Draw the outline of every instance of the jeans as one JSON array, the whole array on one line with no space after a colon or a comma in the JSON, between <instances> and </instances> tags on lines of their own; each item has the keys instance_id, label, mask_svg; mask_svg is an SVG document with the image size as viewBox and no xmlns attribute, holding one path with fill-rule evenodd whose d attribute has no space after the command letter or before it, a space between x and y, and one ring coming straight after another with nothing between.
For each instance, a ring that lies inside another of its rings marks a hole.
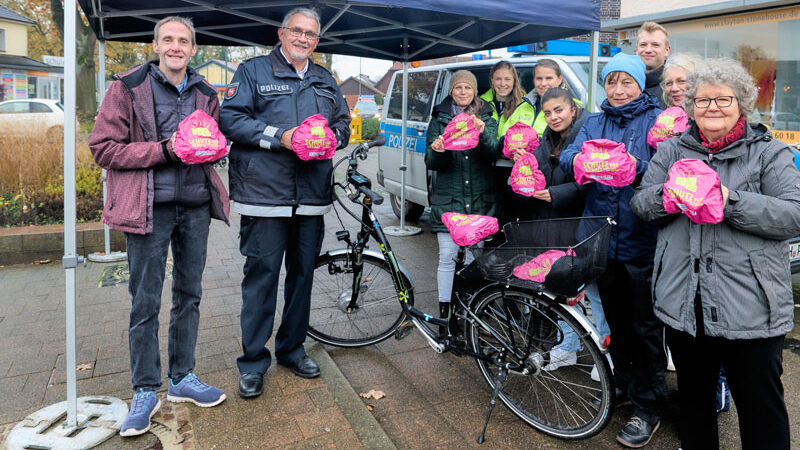
<instances>
[{"instance_id":1,"label":"jeans","mask_svg":"<svg viewBox=\"0 0 800 450\"><path fill-rule=\"evenodd\" d=\"M172 204L155 204L153 210L153 232L142 235L125 232L130 276L129 289L132 302L129 329L129 347L133 389L155 390L161 386L161 370L158 335L158 321L168 250L171 245L173 258L172 279L172 303L168 335L168 377L173 380L180 380L195 368L195 350L199 320L199 305L202 293L202 275L206 261L210 216L209 204L194 209Z\"/></svg>"},{"instance_id":2,"label":"jeans","mask_svg":"<svg viewBox=\"0 0 800 450\"><path fill-rule=\"evenodd\" d=\"M278 282L281 269L281 262L285 260L286 273L284 289L284 306L280 326L275 338L275 356L279 362L288 364L306 355L303 347L309 323L311 294L316 260L321 248L324 235L323 216L296 216L290 217L260 217L242 216L240 231L241 236L240 251L246 258L243 270L241 322L243 354L236 359L240 373L265 373L271 364L272 358L266 344L272 334L277 301Z\"/></svg>"},{"instance_id":3,"label":"jeans","mask_svg":"<svg viewBox=\"0 0 800 450\"><path fill-rule=\"evenodd\" d=\"M439 232L437 237L439 248L439 256L437 273L438 295L438 301L441 303L449 303L451 299L452 290L456 264L455 259L458 255L459 247L452 239L449 233ZM467 250L465 265L469 264L474 258L471 253Z\"/></svg>"},{"instance_id":4,"label":"jeans","mask_svg":"<svg viewBox=\"0 0 800 450\"><path fill-rule=\"evenodd\" d=\"M607 269L597 282L602 299L603 307L611 332L611 337L609 349L613 363L616 386L626 393L634 405L633 414L645 420L652 425L661 419L661 405L668 395L664 374L666 363L666 356L663 343L663 325L654 314L651 292L651 283L653 268L653 261L641 262L624 262L609 260Z\"/></svg>"},{"instance_id":5,"label":"jeans","mask_svg":"<svg viewBox=\"0 0 800 450\"><path fill-rule=\"evenodd\" d=\"M589 301L595 326L600 336L601 341L610 334L603 310L597 284L593 282L586 287L585 294ZM554 347L567 352L576 352L581 349L579 339L574 330L565 321L558 321L558 325L563 332L564 336L563 341Z\"/></svg>"}]
</instances>

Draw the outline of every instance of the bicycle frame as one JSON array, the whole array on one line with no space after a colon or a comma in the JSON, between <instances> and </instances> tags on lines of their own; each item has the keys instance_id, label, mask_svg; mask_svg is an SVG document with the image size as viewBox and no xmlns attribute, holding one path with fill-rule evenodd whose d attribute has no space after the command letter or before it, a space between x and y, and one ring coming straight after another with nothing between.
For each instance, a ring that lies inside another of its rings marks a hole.
<instances>
[{"instance_id":1,"label":"bicycle frame","mask_svg":"<svg viewBox=\"0 0 800 450\"><path fill-rule=\"evenodd\" d=\"M357 307L363 268L362 255L366 252L378 256L378 252L372 252L366 248L371 236L376 242L380 250L380 255L389 265L394 285L404 312L421 332L431 347L438 353L453 349L450 339L438 335L431 327L446 326L447 320L431 316L409 304L409 292L414 286L405 286L404 279L411 280L410 274L399 262L394 254L378 219L372 210L373 204L381 203L383 198L371 190L371 180L357 171L358 158L365 159L367 149L359 146L348 156L348 167L346 173L346 184L338 183L332 180L332 185L341 187L347 194L349 200L362 206L361 217L352 212L337 195L336 200L348 214L359 221L361 228L357 235L355 242L351 241L349 231L345 230L337 232L337 238L347 244L347 249L335 250L336 254L343 253L352 254L353 281L351 298L345 310L351 311ZM477 320L481 327L501 342L506 351L514 353L513 343L509 345L505 339L480 320L462 303L464 310L471 312L471 320ZM465 348L459 348L458 351L494 364L501 365L500 361L473 352Z\"/></svg>"}]
</instances>

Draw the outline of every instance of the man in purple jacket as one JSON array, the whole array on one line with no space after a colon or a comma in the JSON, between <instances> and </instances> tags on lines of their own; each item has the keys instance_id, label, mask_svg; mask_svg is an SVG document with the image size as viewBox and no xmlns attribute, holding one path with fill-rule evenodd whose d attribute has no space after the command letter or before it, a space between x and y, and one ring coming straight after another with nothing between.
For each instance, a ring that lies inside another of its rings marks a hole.
<instances>
[{"instance_id":1,"label":"man in purple jacket","mask_svg":"<svg viewBox=\"0 0 800 450\"><path fill-rule=\"evenodd\" d=\"M186 165L174 154L173 147L177 127L181 120L199 108L218 120L219 104L215 89L187 65L196 51L194 26L187 18L166 17L155 26L153 48L159 59L143 64L115 77L100 108L89 144L96 163L107 170L108 194L102 217L104 223L125 233L130 276L129 287L132 303L129 326L129 348L134 395L129 413L120 430L122 437L146 433L150 427L150 419L161 406L155 391L162 386L158 333L158 319L168 251L171 246L173 259L172 304L168 337L168 383L167 400L175 402L191 402L203 407L215 406L225 400L225 392L200 381L193 373L199 316L199 304L202 293L201 281L206 259L209 227L211 217L228 222L229 200L223 184L210 163Z\"/></svg>"}]
</instances>

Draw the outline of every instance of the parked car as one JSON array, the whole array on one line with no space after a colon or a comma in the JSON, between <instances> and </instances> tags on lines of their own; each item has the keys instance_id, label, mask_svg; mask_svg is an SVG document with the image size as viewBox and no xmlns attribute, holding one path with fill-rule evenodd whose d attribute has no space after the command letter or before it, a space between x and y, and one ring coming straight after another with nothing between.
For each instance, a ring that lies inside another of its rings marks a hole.
<instances>
[{"instance_id":1,"label":"parked car","mask_svg":"<svg viewBox=\"0 0 800 450\"><path fill-rule=\"evenodd\" d=\"M0 135L17 138L54 139L59 139L63 136L64 120L64 113L63 106L57 100L39 99L15 99L0 102Z\"/></svg>"},{"instance_id":2,"label":"parked car","mask_svg":"<svg viewBox=\"0 0 800 450\"><path fill-rule=\"evenodd\" d=\"M357 110L357 114L363 118L380 118L380 110L378 105L373 101L358 101L354 106L353 110L351 114L354 118Z\"/></svg>"},{"instance_id":3,"label":"parked car","mask_svg":"<svg viewBox=\"0 0 800 450\"><path fill-rule=\"evenodd\" d=\"M794 113L788 112L776 112L767 123L772 129L788 131L800 131L800 116Z\"/></svg>"},{"instance_id":4,"label":"parked car","mask_svg":"<svg viewBox=\"0 0 800 450\"><path fill-rule=\"evenodd\" d=\"M446 88L449 84L450 77L455 71L463 69L470 70L478 80L478 96L490 89L489 73L492 66L499 61L495 59L454 63L410 69L408 77L406 147L409 151L406 156L406 202L405 215L408 220L417 220L428 204L428 189L430 178L424 162L426 132L432 108L447 96ZM398 71L393 76L383 107L380 130L387 140L386 145L379 148L379 167L376 179L390 194L390 203L396 215L400 217L401 166L402 96L402 71ZM521 85L526 92L533 90L533 67L539 59L547 58L555 60L559 65L565 80L574 97L587 104L588 98L587 88L590 68L589 56L567 56L548 55L544 56L513 57L508 59L517 69ZM595 80L595 102L598 107L605 98L605 93L600 83ZM610 58L598 58L598 79L604 65Z\"/></svg>"}]
</instances>

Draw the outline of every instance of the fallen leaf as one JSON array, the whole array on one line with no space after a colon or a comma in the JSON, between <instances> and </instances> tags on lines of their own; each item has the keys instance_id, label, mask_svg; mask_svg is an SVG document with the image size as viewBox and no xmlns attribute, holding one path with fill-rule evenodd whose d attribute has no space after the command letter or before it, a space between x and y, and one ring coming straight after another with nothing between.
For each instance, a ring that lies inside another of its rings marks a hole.
<instances>
[{"instance_id":1,"label":"fallen leaf","mask_svg":"<svg viewBox=\"0 0 800 450\"><path fill-rule=\"evenodd\" d=\"M92 368L92 363L83 363L85 364L80 364L76 366L76 371L91 370Z\"/></svg>"},{"instance_id":2,"label":"fallen leaf","mask_svg":"<svg viewBox=\"0 0 800 450\"><path fill-rule=\"evenodd\" d=\"M367 408L369 411L373 411L374 407L373 405L369 404L367 404Z\"/></svg>"},{"instance_id":3,"label":"fallen leaf","mask_svg":"<svg viewBox=\"0 0 800 450\"><path fill-rule=\"evenodd\" d=\"M45 259L43 260L39 260L34 262L35 265L46 264L48 264L52 261L49 259Z\"/></svg>"},{"instance_id":4,"label":"fallen leaf","mask_svg":"<svg viewBox=\"0 0 800 450\"><path fill-rule=\"evenodd\" d=\"M363 398L367 398L380 399L386 396L384 392L383 391L375 390L370 390L369 392L365 393L360 393L359 395Z\"/></svg>"}]
</instances>

